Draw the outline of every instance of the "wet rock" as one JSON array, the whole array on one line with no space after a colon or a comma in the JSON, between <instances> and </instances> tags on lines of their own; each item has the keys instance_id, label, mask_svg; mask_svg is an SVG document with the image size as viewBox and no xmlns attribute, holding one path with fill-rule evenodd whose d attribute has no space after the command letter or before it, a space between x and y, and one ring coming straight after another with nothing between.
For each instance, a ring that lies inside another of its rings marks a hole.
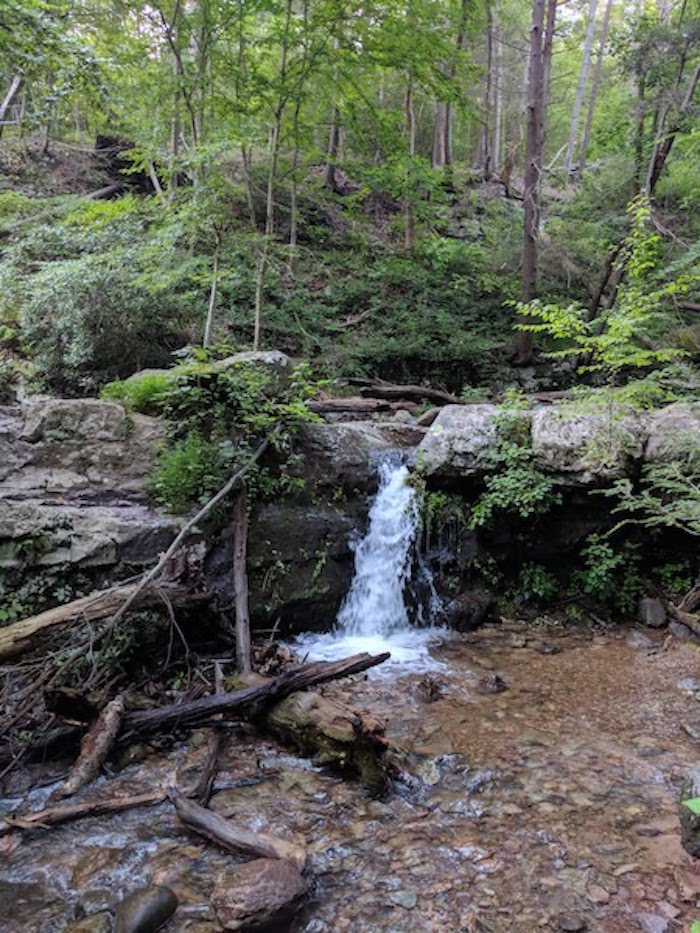
<instances>
[{"instance_id":1,"label":"wet rock","mask_svg":"<svg viewBox=\"0 0 700 933\"><path fill-rule=\"evenodd\" d=\"M696 741L700 741L700 719L681 724L683 729L690 737Z\"/></svg>"},{"instance_id":2,"label":"wet rock","mask_svg":"<svg viewBox=\"0 0 700 933\"><path fill-rule=\"evenodd\" d=\"M116 907L114 933L149 933L156 930L166 922L174 913L178 905L178 899L170 888L163 886L152 886L135 891L122 900Z\"/></svg>"},{"instance_id":3,"label":"wet rock","mask_svg":"<svg viewBox=\"0 0 700 933\"><path fill-rule=\"evenodd\" d=\"M417 895L415 891L407 891L401 890L395 892L390 895L389 900L393 905L400 906L409 910L415 908L417 901Z\"/></svg>"},{"instance_id":4,"label":"wet rock","mask_svg":"<svg viewBox=\"0 0 700 933\"><path fill-rule=\"evenodd\" d=\"M430 674L426 674L419 682L416 689L418 695L424 702L433 702L439 699L444 695L446 686L444 682L438 680Z\"/></svg>"},{"instance_id":5,"label":"wet rock","mask_svg":"<svg viewBox=\"0 0 700 933\"><path fill-rule=\"evenodd\" d=\"M112 926L112 922L110 914L106 912L100 912L100 913L87 916L70 924L66 929L65 933L110 933Z\"/></svg>"},{"instance_id":6,"label":"wet rock","mask_svg":"<svg viewBox=\"0 0 700 933\"><path fill-rule=\"evenodd\" d=\"M488 695L500 693L508 689L507 685L500 675L494 672L489 672L479 677L476 687L476 691L482 695Z\"/></svg>"},{"instance_id":7,"label":"wet rock","mask_svg":"<svg viewBox=\"0 0 700 933\"><path fill-rule=\"evenodd\" d=\"M692 633L691 630L681 623L673 619L668 626L670 632L677 638L681 640L686 640L692 637Z\"/></svg>"},{"instance_id":8,"label":"wet rock","mask_svg":"<svg viewBox=\"0 0 700 933\"><path fill-rule=\"evenodd\" d=\"M563 915L559 918L559 929L568 933L578 933L587 930L587 924L585 920L580 914L571 912Z\"/></svg>"},{"instance_id":9,"label":"wet rock","mask_svg":"<svg viewBox=\"0 0 700 933\"><path fill-rule=\"evenodd\" d=\"M669 929L669 922L667 918L656 914L648 913L640 913L636 915L636 920L640 930L644 931L644 933L666 933Z\"/></svg>"},{"instance_id":10,"label":"wet rock","mask_svg":"<svg viewBox=\"0 0 700 933\"><path fill-rule=\"evenodd\" d=\"M233 869L227 870L218 877L211 899L217 918L225 930L253 929L272 922L281 923L281 917L293 908L307 890L306 881L289 861L274 859L258 859Z\"/></svg>"},{"instance_id":11,"label":"wet rock","mask_svg":"<svg viewBox=\"0 0 700 933\"><path fill-rule=\"evenodd\" d=\"M629 634L625 640L625 642L629 647L641 649L648 649L654 647L654 642L649 636L641 632L636 631Z\"/></svg>"},{"instance_id":12,"label":"wet rock","mask_svg":"<svg viewBox=\"0 0 700 933\"><path fill-rule=\"evenodd\" d=\"M475 590L459 594L446 605L444 612L446 621L449 627L460 632L468 632L477 628L494 617L496 605L492 594L485 591Z\"/></svg>"},{"instance_id":13,"label":"wet rock","mask_svg":"<svg viewBox=\"0 0 700 933\"><path fill-rule=\"evenodd\" d=\"M682 788L680 799L679 814L681 826L681 842L686 851L695 858L700 858L700 814L695 813L685 802L700 797L700 767L697 767L687 775Z\"/></svg>"},{"instance_id":14,"label":"wet rock","mask_svg":"<svg viewBox=\"0 0 700 933\"><path fill-rule=\"evenodd\" d=\"M683 692L691 694L697 694L700 690L700 679L689 676L680 679L677 683L677 688Z\"/></svg>"},{"instance_id":15,"label":"wet rock","mask_svg":"<svg viewBox=\"0 0 700 933\"><path fill-rule=\"evenodd\" d=\"M558 654L561 652L561 648L557 645L547 642L539 642L533 646L538 653L546 656Z\"/></svg>"},{"instance_id":16,"label":"wet rock","mask_svg":"<svg viewBox=\"0 0 700 933\"><path fill-rule=\"evenodd\" d=\"M661 628L665 626L667 621L667 613L662 601L657 598L644 598L640 600L638 607L638 618L640 623L648 627L655 628Z\"/></svg>"}]
</instances>

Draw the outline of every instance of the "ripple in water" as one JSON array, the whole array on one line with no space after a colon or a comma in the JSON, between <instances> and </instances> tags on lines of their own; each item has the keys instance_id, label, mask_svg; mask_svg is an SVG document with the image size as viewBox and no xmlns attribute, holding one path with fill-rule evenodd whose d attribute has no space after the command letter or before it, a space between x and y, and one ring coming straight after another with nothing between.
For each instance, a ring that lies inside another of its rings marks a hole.
<instances>
[{"instance_id":1,"label":"ripple in water","mask_svg":"<svg viewBox=\"0 0 700 933\"><path fill-rule=\"evenodd\" d=\"M441 630L432 627L417 627L415 623L423 621L426 607L418 605L415 621L410 618L404 595L411 576L414 549L420 525L419 502L415 488L408 481L409 471L405 465L385 462L379 466L380 486L369 514L368 532L355 548L355 574L348 594L338 615L334 632L321 635L310 634L300 636L293 645L297 651L307 653L310 659L334 660L360 652L379 653L389 650L392 659L374 670L379 675L396 666L413 671L433 670L444 666L430 656L430 647L440 636ZM420 569L428 590L427 615L432 618L439 603L427 567Z\"/></svg>"}]
</instances>

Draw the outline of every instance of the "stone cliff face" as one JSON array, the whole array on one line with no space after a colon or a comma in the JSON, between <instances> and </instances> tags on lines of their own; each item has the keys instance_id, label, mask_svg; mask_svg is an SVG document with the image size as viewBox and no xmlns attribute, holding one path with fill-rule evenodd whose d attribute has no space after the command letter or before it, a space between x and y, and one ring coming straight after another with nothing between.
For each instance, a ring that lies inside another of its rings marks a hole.
<instances>
[{"instance_id":1,"label":"stone cliff face","mask_svg":"<svg viewBox=\"0 0 700 933\"><path fill-rule=\"evenodd\" d=\"M50 605L150 567L177 532L179 520L161 514L149 502L147 490L156 452L164 437L156 418L127 414L119 404L103 401L34 398L0 410L0 622ZM304 489L292 498L262 505L253 514L250 533L249 566L252 617L258 628L270 628L279 622L283 629L323 628L331 624L352 577L352 539L364 530L368 498L375 489L376 461L393 450L414 461L430 488L451 487L466 498L477 495L497 433L498 406L488 405L444 407L430 428L378 421L307 425L296 442L303 457ZM653 414L625 419L618 425L611 445L607 420L596 414L570 415L553 405L526 415L532 448L543 471L550 473L566 495L565 506L544 522L530 560L553 549L573 549L596 524L596 510L609 508L600 497L590 497L587 490L621 475L637 475L642 465L671 458L682 436L700 437L700 407L674 405ZM230 611L231 539L225 532L210 548L204 567L217 610ZM606 443L607 457L597 466L586 453L599 435ZM473 535L462 551L473 555L479 544ZM501 536L507 553L507 528L494 533Z\"/></svg>"}]
</instances>

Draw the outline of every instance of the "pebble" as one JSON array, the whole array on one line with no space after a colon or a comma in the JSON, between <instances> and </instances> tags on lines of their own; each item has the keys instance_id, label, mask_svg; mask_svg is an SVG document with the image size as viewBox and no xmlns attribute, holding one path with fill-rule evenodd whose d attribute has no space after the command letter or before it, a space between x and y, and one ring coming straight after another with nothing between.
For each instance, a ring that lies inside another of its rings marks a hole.
<instances>
[{"instance_id":1,"label":"pebble","mask_svg":"<svg viewBox=\"0 0 700 933\"><path fill-rule=\"evenodd\" d=\"M413 891L398 891L392 894L391 894L389 899L392 904L403 907L410 910L416 907L417 901L417 894Z\"/></svg>"},{"instance_id":2,"label":"pebble","mask_svg":"<svg viewBox=\"0 0 700 933\"><path fill-rule=\"evenodd\" d=\"M559 928L567 933L578 933L587 929L587 923L581 915L574 913L568 913L561 916L559 920Z\"/></svg>"},{"instance_id":3,"label":"pebble","mask_svg":"<svg viewBox=\"0 0 700 933\"><path fill-rule=\"evenodd\" d=\"M669 929L669 921L664 917L656 914L646 913L641 913L636 915L636 919L639 927L645 933L666 933Z\"/></svg>"},{"instance_id":4,"label":"pebble","mask_svg":"<svg viewBox=\"0 0 700 933\"><path fill-rule=\"evenodd\" d=\"M588 899L593 903L602 905L608 903L610 899L610 894L605 889L598 885L592 885L588 888L587 895Z\"/></svg>"},{"instance_id":5,"label":"pebble","mask_svg":"<svg viewBox=\"0 0 700 933\"><path fill-rule=\"evenodd\" d=\"M688 693L695 693L700 691L700 679L693 677L683 677L677 683L677 688L682 691Z\"/></svg>"},{"instance_id":6,"label":"pebble","mask_svg":"<svg viewBox=\"0 0 700 933\"><path fill-rule=\"evenodd\" d=\"M164 886L151 886L133 892L118 903L115 909L115 920L114 933L150 933L164 924L174 913L178 905L177 898L171 889Z\"/></svg>"}]
</instances>

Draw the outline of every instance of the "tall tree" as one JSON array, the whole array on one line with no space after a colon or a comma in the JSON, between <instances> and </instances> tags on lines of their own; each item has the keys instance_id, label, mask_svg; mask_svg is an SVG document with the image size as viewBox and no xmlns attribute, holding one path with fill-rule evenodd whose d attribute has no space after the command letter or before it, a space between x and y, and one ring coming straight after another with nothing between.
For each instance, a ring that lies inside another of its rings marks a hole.
<instances>
[{"instance_id":1,"label":"tall tree","mask_svg":"<svg viewBox=\"0 0 700 933\"><path fill-rule=\"evenodd\" d=\"M573 169L574 155L577 145L579 122L583 104L585 92L588 81L594 38L598 0L590 0L587 25L583 51L583 57L574 99L565 165L567 176L571 176Z\"/></svg>"}]
</instances>

